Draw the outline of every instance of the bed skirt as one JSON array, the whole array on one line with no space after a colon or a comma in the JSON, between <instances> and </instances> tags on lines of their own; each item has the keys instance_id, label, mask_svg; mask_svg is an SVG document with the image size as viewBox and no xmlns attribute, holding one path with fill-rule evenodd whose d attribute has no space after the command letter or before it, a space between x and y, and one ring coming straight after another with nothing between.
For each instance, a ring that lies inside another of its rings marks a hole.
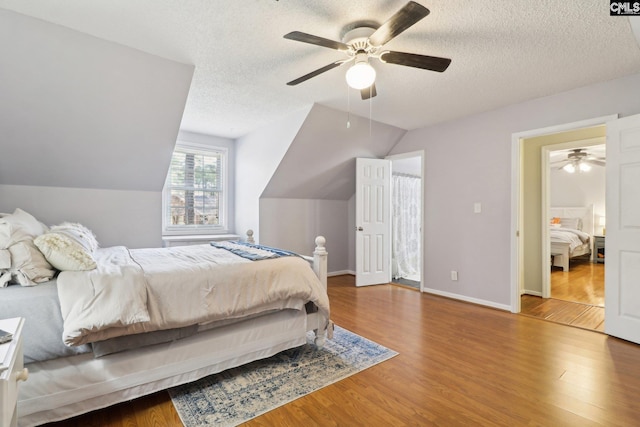
<instances>
[{"instance_id":1,"label":"bed skirt","mask_svg":"<svg viewBox=\"0 0 640 427\"><path fill-rule=\"evenodd\" d=\"M18 403L18 425L24 427L65 419L93 410L106 407L174 386L194 381L205 376L271 356L283 350L305 344L308 327L308 315L302 310L284 310L204 332L179 340L96 358L91 353L32 363L27 366L30 372L28 380L20 385Z\"/></svg>"}]
</instances>

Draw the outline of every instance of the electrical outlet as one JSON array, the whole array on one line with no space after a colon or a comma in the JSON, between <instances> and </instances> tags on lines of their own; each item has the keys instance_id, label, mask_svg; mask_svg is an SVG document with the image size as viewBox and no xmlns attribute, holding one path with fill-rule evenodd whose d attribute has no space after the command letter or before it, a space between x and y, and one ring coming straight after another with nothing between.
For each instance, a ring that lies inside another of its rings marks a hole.
<instances>
[{"instance_id":1,"label":"electrical outlet","mask_svg":"<svg viewBox=\"0 0 640 427\"><path fill-rule=\"evenodd\" d=\"M458 279L458 272L454 270L452 270L451 273L451 280L453 281L457 281Z\"/></svg>"}]
</instances>

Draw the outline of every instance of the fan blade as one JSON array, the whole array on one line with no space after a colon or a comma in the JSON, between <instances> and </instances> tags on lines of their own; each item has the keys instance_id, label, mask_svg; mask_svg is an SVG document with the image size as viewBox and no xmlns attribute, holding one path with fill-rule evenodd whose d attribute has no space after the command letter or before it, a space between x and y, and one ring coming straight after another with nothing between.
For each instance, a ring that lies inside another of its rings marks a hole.
<instances>
[{"instance_id":1,"label":"fan blade","mask_svg":"<svg viewBox=\"0 0 640 427\"><path fill-rule=\"evenodd\" d=\"M287 83L287 85L292 86L296 85L323 73L339 66L348 61L344 60L340 60L325 66L298 78Z\"/></svg>"},{"instance_id":2,"label":"fan blade","mask_svg":"<svg viewBox=\"0 0 640 427\"><path fill-rule=\"evenodd\" d=\"M297 31L295 31L287 34L282 37L292 40L329 48L341 51L348 51L350 47L346 44L317 36Z\"/></svg>"},{"instance_id":3,"label":"fan blade","mask_svg":"<svg viewBox=\"0 0 640 427\"><path fill-rule=\"evenodd\" d=\"M606 164L606 162L598 160L585 160L585 162L591 164L599 166L603 166L603 168Z\"/></svg>"},{"instance_id":4,"label":"fan blade","mask_svg":"<svg viewBox=\"0 0 640 427\"><path fill-rule=\"evenodd\" d=\"M369 38L370 45L378 47L382 46L401 33L428 15L430 12L427 8L415 2L410 1L401 9L377 29Z\"/></svg>"},{"instance_id":5,"label":"fan blade","mask_svg":"<svg viewBox=\"0 0 640 427\"><path fill-rule=\"evenodd\" d=\"M445 71L451 63L451 59L438 57L391 51L385 51L379 57L382 62L407 66L429 70L439 72Z\"/></svg>"},{"instance_id":6,"label":"fan blade","mask_svg":"<svg viewBox=\"0 0 640 427\"><path fill-rule=\"evenodd\" d=\"M373 83L370 87L362 89L361 92L361 96L362 100L366 100L376 96L377 94L375 83Z\"/></svg>"}]
</instances>

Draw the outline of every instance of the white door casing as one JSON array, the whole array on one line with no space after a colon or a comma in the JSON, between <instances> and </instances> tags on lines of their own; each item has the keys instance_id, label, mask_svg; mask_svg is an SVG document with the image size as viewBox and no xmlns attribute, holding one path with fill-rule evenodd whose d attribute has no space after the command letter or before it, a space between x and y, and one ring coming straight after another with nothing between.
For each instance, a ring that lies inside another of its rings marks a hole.
<instances>
[{"instance_id":1,"label":"white door casing","mask_svg":"<svg viewBox=\"0 0 640 427\"><path fill-rule=\"evenodd\" d=\"M389 283L391 279L391 201L390 197L391 185L391 161L384 159L371 159L357 158L356 164L356 286L363 286L376 284Z\"/></svg>"},{"instance_id":2,"label":"white door casing","mask_svg":"<svg viewBox=\"0 0 640 427\"><path fill-rule=\"evenodd\" d=\"M610 335L640 344L640 114L611 121L607 123L606 207L605 274L605 332Z\"/></svg>"}]
</instances>

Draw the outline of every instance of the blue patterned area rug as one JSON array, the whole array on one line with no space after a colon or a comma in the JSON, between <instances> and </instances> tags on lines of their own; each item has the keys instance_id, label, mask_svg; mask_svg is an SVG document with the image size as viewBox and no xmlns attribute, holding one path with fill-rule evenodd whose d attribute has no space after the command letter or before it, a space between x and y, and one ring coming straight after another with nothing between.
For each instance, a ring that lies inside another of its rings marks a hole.
<instances>
[{"instance_id":1,"label":"blue patterned area rug","mask_svg":"<svg viewBox=\"0 0 640 427\"><path fill-rule=\"evenodd\" d=\"M337 326L332 340L327 340L324 348L320 351L311 343L282 352L272 357L206 377L196 382L173 388L169 390L172 401L185 427L208 426L235 426L310 393L393 357L398 353Z\"/></svg>"}]
</instances>

